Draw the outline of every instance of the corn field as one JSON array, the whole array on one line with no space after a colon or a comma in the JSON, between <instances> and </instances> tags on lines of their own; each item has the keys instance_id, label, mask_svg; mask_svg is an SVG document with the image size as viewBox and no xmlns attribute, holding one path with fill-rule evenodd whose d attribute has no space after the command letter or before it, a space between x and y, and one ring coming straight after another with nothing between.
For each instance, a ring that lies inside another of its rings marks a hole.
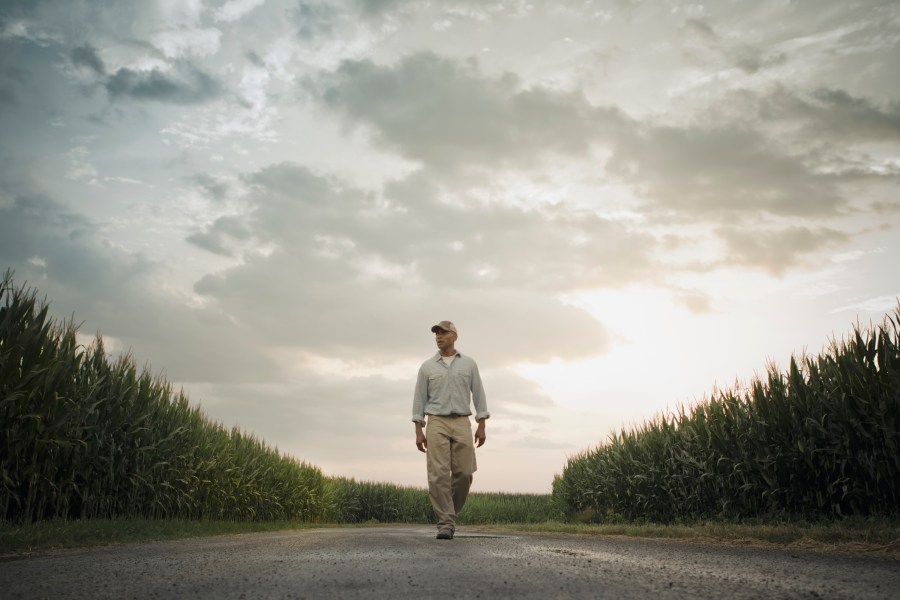
<instances>
[{"instance_id":1,"label":"corn field","mask_svg":"<svg viewBox=\"0 0 900 600\"><path fill-rule=\"evenodd\" d=\"M860 328L816 357L791 358L789 369L784 374L771 365L765 379L755 379L748 388L715 393L690 410L660 416L634 429L613 434L608 442L570 459L561 474L555 478L553 493L569 517L585 521L632 520L667 522L712 518L774 517L819 519L855 515L897 515L900 511L900 354L898 347L899 308L876 327Z\"/></svg>"},{"instance_id":2,"label":"corn field","mask_svg":"<svg viewBox=\"0 0 900 600\"><path fill-rule=\"evenodd\" d=\"M403 523L428 523L434 520L433 514L427 490L419 488L400 486L388 483L364 482L346 478L337 477L328 479L325 492L325 520L329 522L342 523L384 522Z\"/></svg>"},{"instance_id":3,"label":"corn field","mask_svg":"<svg viewBox=\"0 0 900 600\"><path fill-rule=\"evenodd\" d=\"M325 480L319 469L279 454L251 435L210 422L181 392L175 393L170 384L145 372L138 372L130 355L110 362L99 337L86 349L76 342L77 327L71 322L59 323L49 318L47 302L39 302L35 292L13 286L11 273L7 272L0 284L0 429L0 512L8 522L26 523L52 518L97 518L128 517L233 520L317 519L322 515Z\"/></svg>"},{"instance_id":4,"label":"corn field","mask_svg":"<svg viewBox=\"0 0 900 600\"><path fill-rule=\"evenodd\" d=\"M367 482L344 478L329 478L326 487L326 504L325 521L343 523L381 522L408 523L434 523L434 517L427 489L399 486L388 483ZM472 492L457 518L461 525L474 525L508 523L539 523L564 520L562 513L551 494L529 494Z\"/></svg>"},{"instance_id":5,"label":"corn field","mask_svg":"<svg viewBox=\"0 0 900 600\"><path fill-rule=\"evenodd\" d=\"M550 521L564 521L563 514L554 498L549 494L529 494L477 492L469 495L466 503L459 515L459 522L463 525L501 523L542 523Z\"/></svg>"}]
</instances>

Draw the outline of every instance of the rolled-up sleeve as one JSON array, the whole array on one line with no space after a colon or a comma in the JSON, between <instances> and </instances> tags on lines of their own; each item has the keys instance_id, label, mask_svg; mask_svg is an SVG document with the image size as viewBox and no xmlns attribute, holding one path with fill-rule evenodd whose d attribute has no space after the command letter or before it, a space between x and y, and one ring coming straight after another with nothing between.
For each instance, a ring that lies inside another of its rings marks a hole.
<instances>
[{"instance_id":1,"label":"rolled-up sleeve","mask_svg":"<svg viewBox=\"0 0 900 600\"><path fill-rule=\"evenodd\" d=\"M427 387L428 381L423 368L419 368L414 394L412 412L412 421L421 423L425 423L425 406L427 399Z\"/></svg>"},{"instance_id":2,"label":"rolled-up sleeve","mask_svg":"<svg viewBox=\"0 0 900 600\"><path fill-rule=\"evenodd\" d=\"M478 368L473 362L471 384L471 389L472 397L476 413L475 417L476 421L489 418L490 414L487 408L486 396Z\"/></svg>"}]
</instances>

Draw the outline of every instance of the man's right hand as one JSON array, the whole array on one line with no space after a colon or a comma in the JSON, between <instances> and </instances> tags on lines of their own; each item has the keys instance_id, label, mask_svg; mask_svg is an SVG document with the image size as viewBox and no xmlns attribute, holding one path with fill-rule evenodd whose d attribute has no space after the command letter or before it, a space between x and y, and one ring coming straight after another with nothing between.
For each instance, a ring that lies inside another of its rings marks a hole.
<instances>
[{"instance_id":1,"label":"man's right hand","mask_svg":"<svg viewBox=\"0 0 900 600\"><path fill-rule=\"evenodd\" d=\"M425 434L420 424L416 424L416 445L419 451L425 453L427 450L427 442Z\"/></svg>"}]
</instances>

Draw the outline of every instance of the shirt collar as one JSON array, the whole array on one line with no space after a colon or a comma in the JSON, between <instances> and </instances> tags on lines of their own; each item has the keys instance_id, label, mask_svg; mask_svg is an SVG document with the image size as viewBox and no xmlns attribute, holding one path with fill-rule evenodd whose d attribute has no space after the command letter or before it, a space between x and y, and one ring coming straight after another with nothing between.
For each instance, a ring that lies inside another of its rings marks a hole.
<instances>
[{"instance_id":1,"label":"shirt collar","mask_svg":"<svg viewBox=\"0 0 900 600\"><path fill-rule=\"evenodd\" d=\"M435 354L434 360L437 361L441 361L442 357L439 351ZM455 356L457 356L462 357L462 355L457 349Z\"/></svg>"}]
</instances>

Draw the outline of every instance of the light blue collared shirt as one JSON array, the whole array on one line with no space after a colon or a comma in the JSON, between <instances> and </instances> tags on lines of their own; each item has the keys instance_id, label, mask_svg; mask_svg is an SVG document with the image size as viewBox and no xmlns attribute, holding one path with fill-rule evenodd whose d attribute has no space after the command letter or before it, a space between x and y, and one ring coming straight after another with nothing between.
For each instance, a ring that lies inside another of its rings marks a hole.
<instances>
[{"instance_id":1,"label":"light blue collared shirt","mask_svg":"<svg viewBox=\"0 0 900 600\"><path fill-rule=\"evenodd\" d=\"M484 389L476 363L473 359L458 352L449 366L444 363L439 353L424 362L418 372L413 403L412 418L413 422L424 422L426 414L433 415L472 415L470 402L474 402L477 420L489 418Z\"/></svg>"}]
</instances>

